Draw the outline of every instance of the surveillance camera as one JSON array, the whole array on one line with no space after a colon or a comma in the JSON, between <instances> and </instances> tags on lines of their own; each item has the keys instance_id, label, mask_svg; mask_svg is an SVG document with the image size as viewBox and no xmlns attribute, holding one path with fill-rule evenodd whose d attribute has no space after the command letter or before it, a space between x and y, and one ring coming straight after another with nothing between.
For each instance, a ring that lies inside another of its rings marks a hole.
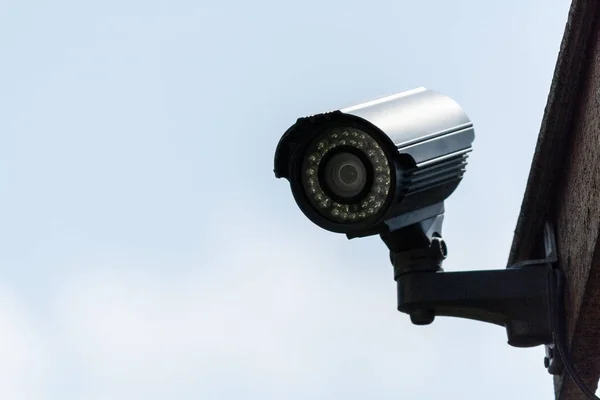
<instances>
[{"instance_id":1,"label":"surveillance camera","mask_svg":"<svg viewBox=\"0 0 600 400\"><path fill-rule=\"evenodd\" d=\"M417 325L428 325L438 316L465 318L500 325L506 328L509 344L516 347L546 346L545 366L551 374L560 375L565 368L588 397L596 398L576 374L565 349L563 303L564 275L557 265L555 234L550 222L546 223L544 233L545 258L520 262L502 270L443 272L442 261L447 257L447 247L441 236L444 200L452 194L463 177L474 136L473 125L458 104L448 97L424 88L418 88L344 109L301 118L284 133L276 149L274 170L276 177L288 179L296 202L305 215L321 228L345 234L349 238L379 234L389 249L397 287L399 311L409 314L412 322Z\"/></svg>"},{"instance_id":2,"label":"surveillance camera","mask_svg":"<svg viewBox=\"0 0 600 400\"><path fill-rule=\"evenodd\" d=\"M382 234L427 220L443 214L443 202L456 188L463 176L474 137L473 125L461 107L449 97L421 87L344 109L301 118L285 132L276 149L274 170L276 177L289 179L293 195L299 207L308 218L319 226L330 231L346 234L350 238Z\"/></svg>"}]
</instances>

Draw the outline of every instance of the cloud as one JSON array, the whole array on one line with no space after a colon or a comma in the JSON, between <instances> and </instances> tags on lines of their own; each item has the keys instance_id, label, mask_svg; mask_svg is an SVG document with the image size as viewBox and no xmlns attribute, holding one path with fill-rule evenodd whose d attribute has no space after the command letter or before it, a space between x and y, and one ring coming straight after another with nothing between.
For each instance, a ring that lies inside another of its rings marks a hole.
<instances>
[{"instance_id":1,"label":"cloud","mask_svg":"<svg viewBox=\"0 0 600 400\"><path fill-rule=\"evenodd\" d=\"M416 327L395 310L396 292L384 246L366 240L348 243L341 235L321 234L320 230L286 217L259 204L245 204L254 213L211 213L203 228L212 235L200 245L197 258L159 265L123 254L83 264L57 287L53 304L58 340L53 346L67 349L60 363L78 367L77 375L83 383L79 397L117 400L179 398L312 399L416 398L441 395L498 398L525 393L551 392L551 382L541 367L533 375L531 365L541 365L542 350L513 349L506 345L506 335L502 328L472 321L441 318L429 327ZM489 392L495 381L511 379L511 387ZM222 204L222 210L236 210L233 204Z\"/></svg>"},{"instance_id":2,"label":"cloud","mask_svg":"<svg viewBox=\"0 0 600 400\"><path fill-rule=\"evenodd\" d=\"M40 398L46 382L44 378L45 371L45 363L44 344L38 334L38 330L32 324L29 311L8 288L5 286L0 288L0 398L18 400L35 399Z\"/></svg>"},{"instance_id":3,"label":"cloud","mask_svg":"<svg viewBox=\"0 0 600 400\"><path fill-rule=\"evenodd\" d=\"M423 383L434 365L436 348L429 339L429 329L407 333L409 323L394 310L395 292L391 278L384 286L366 278L366 274L353 272L352 265L341 265L335 250L306 236L301 237L283 224L258 218L270 215L267 211L255 209L257 213L235 221L238 227L269 226L235 243L235 251L224 246L228 232L218 229L215 221L207 222L214 230L212 250L182 272L182 266L166 266L156 269L116 261L112 264L83 266L59 290L55 305L64 340L72 347L72 362L82 366L85 375L102 384L101 392L113 399L131 397L130 389L148 396L180 390L191 396L239 397L240 393L257 397L331 396L342 395L363 397L361 391L389 393L390 386L406 389ZM420 353L411 355L407 342ZM397 379L404 374L411 379ZM220 221L219 226L232 226Z\"/></svg>"}]
</instances>

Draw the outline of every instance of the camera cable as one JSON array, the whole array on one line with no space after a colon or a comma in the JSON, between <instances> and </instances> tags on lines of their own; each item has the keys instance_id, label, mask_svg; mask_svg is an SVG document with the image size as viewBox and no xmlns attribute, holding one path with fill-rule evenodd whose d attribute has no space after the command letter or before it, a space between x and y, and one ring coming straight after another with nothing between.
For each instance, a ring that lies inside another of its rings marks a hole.
<instances>
[{"instance_id":1,"label":"camera cable","mask_svg":"<svg viewBox=\"0 0 600 400\"><path fill-rule=\"evenodd\" d=\"M564 316L564 308L562 302L564 291L564 280L561 272L557 271L556 275L558 293L552 295L551 299L558 299L558 301L553 301L552 321L555 344L566 370L582 393L589 399L594 400L600 400L600 399L583 381L581 377L574 367L569 352L567 344L567 339L565 334L566 330L566 322Z\"/></svg>"}]
</instances>

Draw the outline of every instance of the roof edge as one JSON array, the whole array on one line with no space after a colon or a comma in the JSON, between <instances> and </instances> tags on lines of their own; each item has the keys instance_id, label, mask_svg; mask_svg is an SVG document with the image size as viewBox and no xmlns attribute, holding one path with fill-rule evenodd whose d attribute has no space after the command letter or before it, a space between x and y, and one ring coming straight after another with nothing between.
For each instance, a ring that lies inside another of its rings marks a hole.
<instances>
[{"instance_id":1,"label":"roof edge","mask_svg":"<svg viewBox=\"0 0 600 400\"><path fill-rule=\"evenodd\" d=\"M589 50L589 41L594 23L599 15L599 2L595 0L573 0L569 12L542 121L541 126L519 215L514 233L513 241L509 256L509 265L520 260L535 257L534 252L538 246L545 219L554 213L553 194L559 190L562 173L562 161L568 153L568 137L582 87L582 80L587 68L586 56Z\"/></svg>"}]
</instances>

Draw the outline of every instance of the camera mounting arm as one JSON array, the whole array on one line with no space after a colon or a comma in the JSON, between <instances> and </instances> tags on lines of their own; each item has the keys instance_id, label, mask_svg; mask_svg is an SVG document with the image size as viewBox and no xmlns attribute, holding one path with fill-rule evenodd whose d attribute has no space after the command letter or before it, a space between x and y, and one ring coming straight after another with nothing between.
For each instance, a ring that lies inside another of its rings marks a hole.
<instances>
[{"instance_id":1,"label":"camera mounting arm","mask_svg":"<svg viewBox=\"0 0 600 400\"><path fill-rule=\"evenodd\" d=\"M440 235L442 215L386 234L382 238L390 250L398 294L398 310L410 315L412 322L417 325L431 324L436 316L448 316L472 319L506 327L509 344L516 347L531 347L546 344L548 357L545 363L550 373L556 374L562 371L561 362L553 355L554 337L553 311L559 304L557 287L560 271L555 267L556 251L554 233L550 225L545 226L546 259L517 263L507 269L457 272L444 272L440 266L447 253L446 245Z\"/></svg>"}]
</instances>

